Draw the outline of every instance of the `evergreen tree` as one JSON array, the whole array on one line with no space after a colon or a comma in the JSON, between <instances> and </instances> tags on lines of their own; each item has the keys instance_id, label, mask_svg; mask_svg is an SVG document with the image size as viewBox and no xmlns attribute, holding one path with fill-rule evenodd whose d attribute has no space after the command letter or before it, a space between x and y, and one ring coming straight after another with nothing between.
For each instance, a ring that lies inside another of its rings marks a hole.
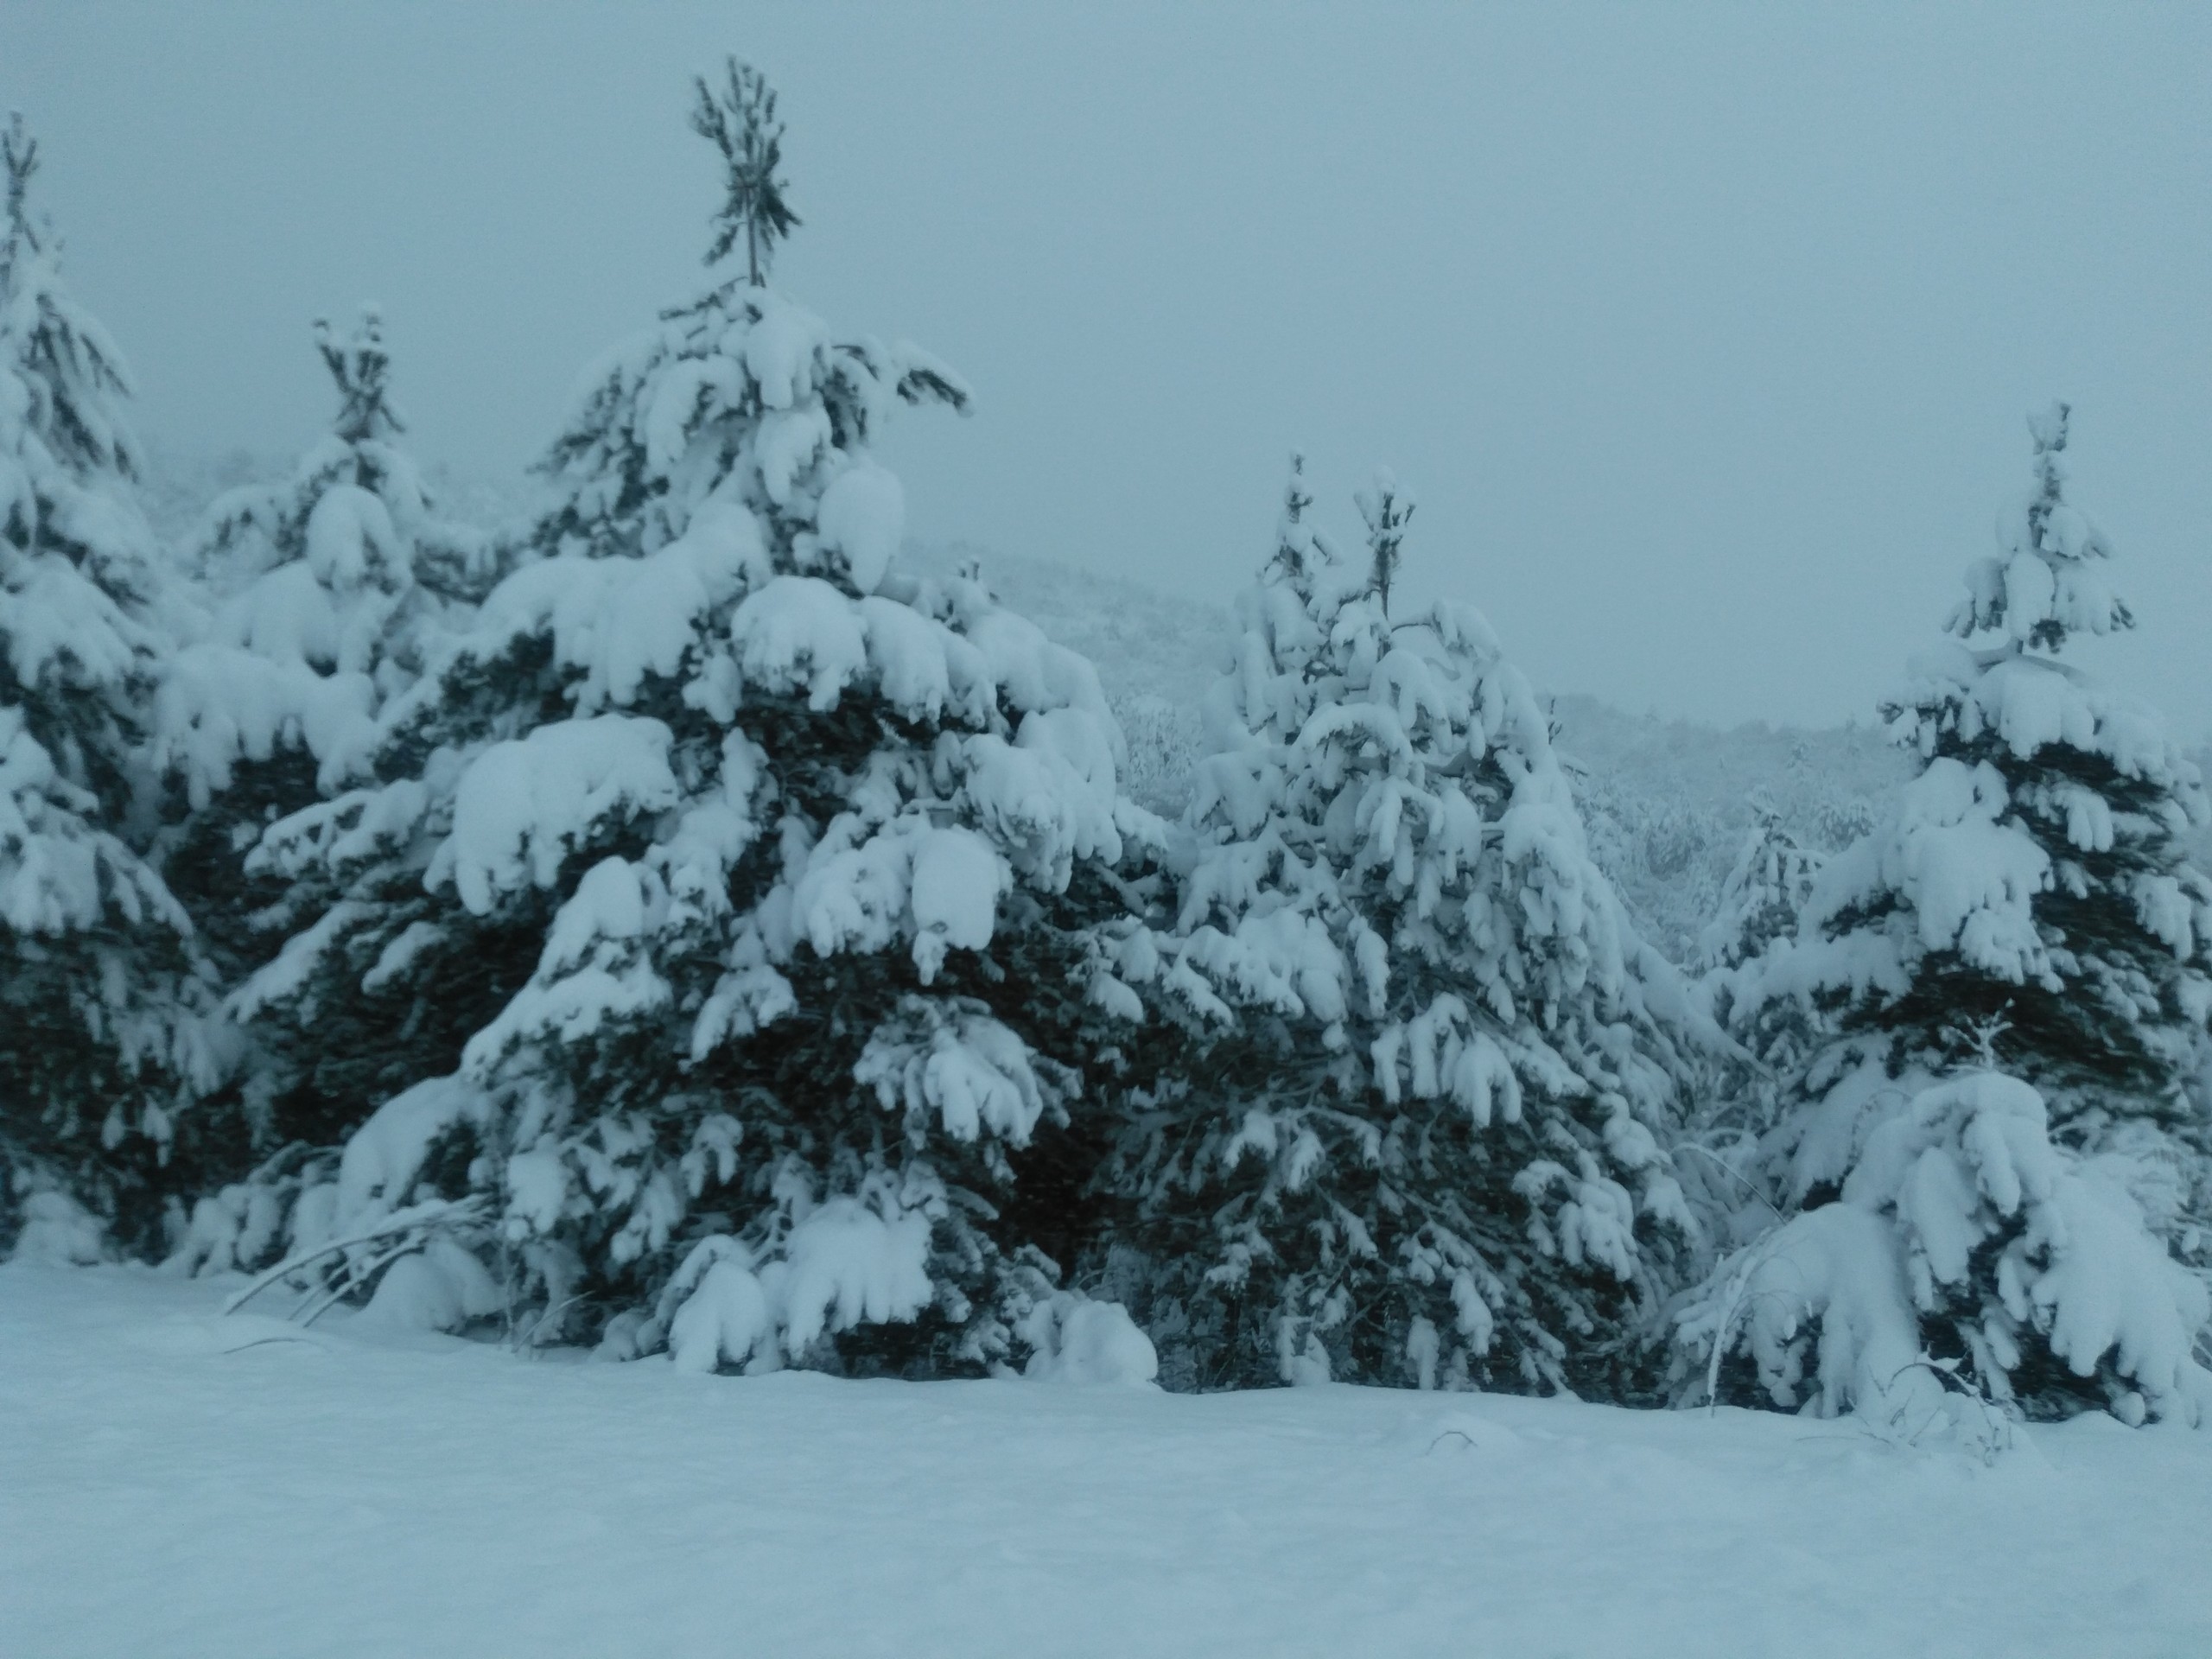
<instances>
[{"instance_id":1,"label":"evergreen tree","mask_svg":"<svg viewBox=\"0 0 2212 1659\"><path fill-rule=\"evenodd\" d=\"M215 501L188 559L212 607L169 666L162 691L159 730L162 759L200 814L221 794L232 818L264 822L340 785L359 768L380 707L416 682L444 639L468 620L470 607L440 592L442 578L463 585L488 552L483 535L437 518L414 461L397 442L404 428L387 396L389 362L377 313L368 308L353 335L340 340L319 321L315 341L340 394L334 429L304 453L287 481L231 489ZM242 788L234 775L242 765L256 776Z\"/></svg>"},{"instance_id":2,"label":"evergreen tree","mask_svg":"<svg viewBox=\"0 0 2212 1659\"><path fill-rule=\"evenodd\" d=\"M1056 1359L1063 1313L1040 1244L1070 1224L1022 1195L1018 1172L1062 1194L1082 1172L1066 1141L1086 1070L1109 1070L1135 995L1111 973L1103 941L1133 932L1116 868L1147 823L1116 791L1116 734L1090 666L997 606L977 578L919 582L891 567L903 535L903 493L869 445L897 404L967 405L959 380L912 348L846 339L747 274L716 271L707 291L601 363L546 460L557 497L537 532L544 554L493 593L474 629L380 717L372 782L274 826L254 857L292 880L299 931L240 1000L320 1045L334 1111L363 1116L330 1197L300 1196L315 1233L431 1191L473 1198L494 1224L468 1238L540 1333L597 1334L617 1354L668 1348L680 1362L973 1370L1030 1349ZM765 253L790 216L736 174L776 151L766 96L736 99L716 140L733 174L718 247L745 235ZM465 1311L475 1293L458 1277L426 1305Z\"/></svg>"},{"instance_id":3,"label":"evergreen tree","mask_svg":"<svg viewBox=\"0 0 2212 1659\"><path fill-rule=\"evenodd\" d=\"M1889 819L1826 865L1796 931L1736 972L1735 992L1763 1020L1796 1006L1831 1035L1802 1069L1770 1148L1791 1220L1723 1276L1763 1294L1775 1272L1829 1286L1837 1301L1794 1296L1743 1327L1773 1396L1794 1401L1808 1334L1824 1321L1821 1402L1835 1409L1889 1386L1863 1367L1875 1288L1910 1287L1885 1318L1933 1367L2012 1410L2052 1416L2110 1402L2122 1415L2198 1414L2209 1398L2189 1349L2205 1320L2202 1290L2170 1257L2201 1242L2207 1135L2187 1087L2212 1002L2212 883L2186 862L2179 837L2206 814L2200 779L2149 708L2095 683L2059 658L2069 635L2126 630L2133 619L2108 582L2107 541L2063 497L2069 410L2062 404L2033 420L2034 484L1998 521L1999 556L1975 563L1948 628L1961 642L1915 660L1907 694L1884 711L1923 764ZM1709 1300L1692 1325L1709 1355L1737 1334Z\"/></svg>"},{"instance_id":4,"label":"evergreen tree","mask_svg":"<svg viewBox=\"0 0 2212 1659\"><path fill-rule=\"evenodd\" d=\"M2186 1090L2212 1003L2212 883L2187 862L2182 836L2207 814L2201 781L2153 710L2061 660L2069 636L2126 631L2133 620L2107 575L2112 550L2101 532L2063 499L2069 410L2061 404L2033 420L2034 482L1999 518L1999 555L1976 561L1947 626L1961 642L1915 658L1906 696L1884 709L1894 732L1923 762L1892 819L1832 861L1807 914L1803 936L1767 973L1772 995L1801 994L1839 1019L1853 1057L1873 1057L1891 1078L1916 1067L1933 1075L1976 1058L1974 1033L2001 1023L1995 1061L2041 1091L2061 1141L2087 1151L2134 1150L2169 1170L2153 1221L2177 1239L2190 1223L2182 1179L2204 1147L2202 1116ZM1798 1161L1801 1188L1840 1179L1833 1158L1851 1141L1847 1125L1826 1125Z\"/></svg>"},{"instance_id":5,"label":"evergreen tree","mask_svg":"<svg viewBox=\"0 0 2212 1659\"><path fill-rule=\"evenodd\" d=\"M1753 826L1745 836L1720 894L1715 912L1701 935L1695 966L1701 974L1724 973L1760 956L1774 940L1792 934L1823 860L1817 852L1802 847L1783 823L1782 813L1771 798L1762 790L1752 796Z\"/></svg>"},{"instance_id":6,"label":"evergreen tree","mask_svg":"<svg viewBox=\"0 0 2212 1659\"><path fill-rule=\"evenodd\" d=\"M427 610L420 588L435 597L466 602L485 582L492 551L483 533L442 518L418 464L402 442L407 426L389 391L391 366L379 308L370 305L350 334L340 335L322 319L313 325L316 349L331 377L340 403L329 432L302 454L286 483L233 488L216 500L192 557L203 578L224 601L277 569L304 563L333 608L336 632L264 647L306 656L327 671L395 656L405 666L405 649L389 639L409 606ZM233 635L251 624L248 617L225 624Z\"/></svg>"},{"instance_id":7,"label":"evergreen tree","mask_svg":"<svg viewBox=\"0 0 2212 1659\"><path fill-rule=\"evenodd\" d=\"M1650 1304L1688 1219L1665 1154L1694 1020L1675 972L1638 940L1591 858L1540 706L1477 612L1446 602L1394 622L1384 609L1410 503L1385 474L1361 499L1370 531L1365 560L1343 559L1305 520L1311 499L1294 465L1274 556L1238 607L1239 652L1209 711L1217 751L1201 765L1188 825L1195 839L1157 994L1187 1010L1192 1052L1131 1122L1115 1176L1131 1198L1142 1260L1120 1268L1146 1284L1150 1326L1179 1378L1207 1385L1326 1377L1533 1389L1597 1379L1618 1358L1630 1321Z\"/></svg>"},{"instance_id":8,"label":"evergreen tree","mask_svg":"<svg viewBox=\"0 0 2212 1659\"><path fill-rule=\"evenodd\" d=\"M139 459L122 414L129 378L113 344L61 283L54 236L29 212L37 148L17 115L0 139L7 196L0 237L0 1242L16 1230L23 1202L39 1192L43 1213L60 1201L85 1204L130 1248L151 1248L161 1236L162 1167L177 1150L179 1109L217 1073L188 918L145 855L141 736L162 645L154 620L159 575L152 537L132 493Z\"/></svg>"},{"instance_id":9,"label":"evergreen tree","mask_svg":"<svg viewBox=\"0 0 2212 1659\"><path fill-rule=\"evenodd\" d=\"M216 501L188 557L211 608L166 664L156 702L156 754L174 791L164 869L228 985L262 968L283 940L285 883L268 872L248 875L245 856L267 826L356 781L377 739L378 709L416 682L443 640L464 625L470 607L434 590L434 584L463 586L486 558L485 537L438 518L413 459L399 443L404 423L389 397L390 362L378 313L371 307L348 337L316 322L315 346L334 381L339 405L331 429L302 454L288 480L232 488ZM318 1091L306 1083L325 1055L325 1044L311 1039L294 1052L261 1051L242 1073L232 1103L245 1115L232 1143L257 1159L296 1139L327 1139L333 1125Z\"/></svg>"},{"instance_id":10,"label":"evergreen tree","mask_svg":"<svg viewBox=\"0 0 2212 1659\"><path fill-rule=\"evenodd\" d=\"M1695 965L1715 1018L1756 1064L1736 1069L1732 1087L1720 1091L1724 1111L1707 1115L1707 1128L1724 1127L1738 1135L1743 1151L1775 1125L1791 1081L1799 1075L1827 1027L1814 1010L1799 1000L1761 995L1760 977L1767 953L1778 942L1793 937L1824 860L1820 853L1799 844L1770 796L1761 790L1752 798L1753 822L1722 888L1713 917L1701 934Z\"/></svg>"},{"instance_id":11,"label":"evergreen tree","mask_svg":"<svg viewBox=\"0 0 2212 1659\"><path fill-rule=\"evenodd\" d=\"M734 58L727 60L724 86L718 93L703 77L696 78L692 129L715 145L723 162L727 201L713 219L715 232L707 257L709 265L724 258L741 240L746 247L748 283L759 287L768 275L775 249L801 222L785 200L785 181L779 177L784 129L776 114L776 96L760 72Z\"/></svg>"}]
</instances>

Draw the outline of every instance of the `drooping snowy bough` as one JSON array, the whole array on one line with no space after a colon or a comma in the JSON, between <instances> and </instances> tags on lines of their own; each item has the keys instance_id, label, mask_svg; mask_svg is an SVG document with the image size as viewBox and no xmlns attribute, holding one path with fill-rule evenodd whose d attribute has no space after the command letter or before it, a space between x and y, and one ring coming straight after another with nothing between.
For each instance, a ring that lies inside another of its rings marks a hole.
<instances>
[{"instance_id":1,"label":"drooping snowy bough","mask_svg":"<svg viewBox=\"0 0 2212 1659\"><path fill-rule=\"evenodd\" d=\"M2018 1078L1980 1069L1927 1087L1873 1122L1834 1202L1801 1211L1736 1257L1685 1316L1682 1328L1717 1376L1720 1362L1740 1349L1772 1403L1831 1416L1850 1409L1911 1434L1948 1420L1966 1400L2031 1416L2050 1416L2101 1404L2131 1424L2154 1416L2196 1423L2212 1406L2212 1382L2192 1352L2212 1308L2206 1287L2145 1226L2130 1160L2112 1154L2084 1159L2054 1143L2044 1097Z\"/></svg>"},{"instance_id":2,"label":"drooping snowy bough","mask_svg":"<svg viewBox=\"0 0 2212 1659\"><path fill-rule=\"evenodd\" d=\"M1665 1150L1692 1051L1719 1036L1691 1007L1678 975L1637 938L1615 893L1592 863L1539 704L1478 613L1450 602L1392 615L1389 588L1410 504L1385 474L1360 501L1370 531L1366 560L1341 559L1305 519L1310 499L1294 472L1274 557L1239 605L1241 645L1211 709L1216 750L1198 771L1178 923L1159 946L1158 995L1189 1024L1196 1057L1130 1124L1117 1171L1134 1209L1148 1324L1179 1380L1206 1383L1336 1378L1517 1388L1560 1387L1605 1373L1692 1225Z\"/></svg>"}]
</instances>

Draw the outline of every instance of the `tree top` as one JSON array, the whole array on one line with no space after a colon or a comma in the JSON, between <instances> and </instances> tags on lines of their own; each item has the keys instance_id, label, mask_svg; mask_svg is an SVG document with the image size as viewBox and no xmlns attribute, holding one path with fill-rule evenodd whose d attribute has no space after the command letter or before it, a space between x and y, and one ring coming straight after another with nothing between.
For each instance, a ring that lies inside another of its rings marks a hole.
<instances>
[{"instance_id":1,"label":"tree top","mask_svg":"<svg viewBox=\"0 0 2212 1659\"><path fill-rule=\"evenodd\" d=\"M6 212L10 232L29 236L30 229L28 209L29 184L38 167L38 146L19 110L10 112L6 130L0 134L0 164L6 175Z\"/></svg>"},{"instance_id":2,"label":"tree top","mask_svg":"<svg viewBox=\"0 0 2212 1659\"><path fill-rule=\"evenodd\" d=\"M705 260L710 265L726 257L741 238L746 248L750 280L758 286L767 274L777 245L801 223L785 200L786 181L778 175L784 126L776 115L776 95L758 71L732 55L726 62L724 84L718 92L703 75L696 79L692 128L715 145L725 165L726 201L713 217L715 237Z\"/></svg>"},{"instance_id":3,"label":"tree top","mask_svg":"<svg viewBox=\"0 0 2212 1659\"><path fill-rule=\"evenodd\" d=\"M363 306L360 321L350 338L338 338L327 320L317 319L313 326L316 345L340 393L341 406L334 430L339 437L350 444L375 440L404 430L404 423L388 399L390 357L381 338L381 314L373 303Z\"/></svg>"}]
</instances>

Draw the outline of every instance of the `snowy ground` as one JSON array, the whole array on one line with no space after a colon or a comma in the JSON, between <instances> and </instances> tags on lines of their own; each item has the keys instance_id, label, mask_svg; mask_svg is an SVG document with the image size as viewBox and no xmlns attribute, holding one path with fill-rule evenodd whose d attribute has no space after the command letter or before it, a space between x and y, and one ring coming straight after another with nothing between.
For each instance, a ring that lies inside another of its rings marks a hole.
<instances>
[{"instance_id":1,"label":"snowy ground","mask_svg":"<svg viewBox=\"0 0 2212 1659\"><path fill-rule=\"evenodd\" d=\"M483 1345L318 1327L308 1340L269 1317L215 1318L222 1287L123 1269L0 1268L0 1649L15 1659L69 1656L433 1656L947 1655L2052 1656L2212 1654L2212 1433L2126 1430L2102 1417L2040 1432L1992 1468L1951 1451L1895 1450L1843 1426L1747 1414L1637 1414L1558 1402L1336 1389L1198 1397L1027 1383L852 1383L792 1374L750 1380L680 1376L667 1366L526 1361Z\"/></svg>"}]
</instances>

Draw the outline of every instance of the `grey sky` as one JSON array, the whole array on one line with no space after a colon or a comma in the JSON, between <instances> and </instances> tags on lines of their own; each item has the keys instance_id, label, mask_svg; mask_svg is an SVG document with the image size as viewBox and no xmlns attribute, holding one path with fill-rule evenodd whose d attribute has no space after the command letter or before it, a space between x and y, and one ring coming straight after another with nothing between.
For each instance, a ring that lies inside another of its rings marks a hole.
<instances>
[{"instance_id":1,"label":"grey sky","mask_svg":"<svg viewBox=\"0 0 2212 1659\"><path fill-rule=\"evenodd\" d=\"M972 421L914 416L885 446L906 480L915 532L1065 558L1212 600L1227 597L1267 551L1287 451L1303 447L1340 533L1358 527L1348 493L1382 462L1418 493L1408 585L1472 599L1539 683L1709 720L1865 718L1942 617L2002 497L2027 480L2024 412L2057 394L2076 404L2075 497L2117 540L2140 633L2094 660L2161 702L2186 736L2212 729L2212 7L1243 7L200 4L0 0L0 100L23 107L48 143L45 200L68 238L68 270L136 365L148 431L182 448L292 450L328 412L307 321L380 300L420 449L474 472L510 473L543 443L580 366L692 285L715 195L709 152L683 124L687 77L733 49L759 62L782 92L798 232L778 283L841 328L910 337L953 362L980 392Z\"/></svg>"}]
</instances>

